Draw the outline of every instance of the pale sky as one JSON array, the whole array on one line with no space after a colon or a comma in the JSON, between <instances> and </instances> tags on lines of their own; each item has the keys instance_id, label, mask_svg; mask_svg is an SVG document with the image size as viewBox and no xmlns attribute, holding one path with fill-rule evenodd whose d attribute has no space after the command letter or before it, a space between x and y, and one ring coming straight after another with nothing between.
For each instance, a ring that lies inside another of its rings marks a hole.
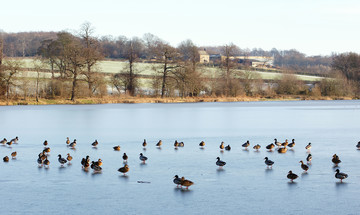
<instances>
[{"instance_id":1,"label":"pale sky","mask_svg":"<svg viewBox=\"0 0 360 215\"><path fill-rule=\"evenodd\" d=\"M267 50L274 48L281 50L293 48L308 55L329 55L333 52L355 52L360 53L360 1L356 0L204 0L127 0L60 0L56 1L46 0L0 0L0 29L6 32L79 30L81 24L88 20L95 28L95 34L99 36L110 35L116 37L122 35L129 37L137 36L142 37L144 33L151 33L176 46L183 40L190 39L198 46L211 45L223 45L231 42L242 48L260 48Z\"/></svg>"}]
</instances>

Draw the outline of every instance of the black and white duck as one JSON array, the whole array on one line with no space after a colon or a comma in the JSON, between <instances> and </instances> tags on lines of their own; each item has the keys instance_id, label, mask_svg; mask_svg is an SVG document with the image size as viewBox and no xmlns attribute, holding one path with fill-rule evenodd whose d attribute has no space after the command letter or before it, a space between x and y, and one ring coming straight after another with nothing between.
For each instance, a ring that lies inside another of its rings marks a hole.
<instances>
[{"instance_id":1,"label":"black and white duck","mask_svg":"<svg viewBox=\"0 0 360 215\"><path fill-rule=\"evenodd\" d=\"M148 158L141 153L140 154L139 158L144 164Z\"/></svg>"}]
</instances>

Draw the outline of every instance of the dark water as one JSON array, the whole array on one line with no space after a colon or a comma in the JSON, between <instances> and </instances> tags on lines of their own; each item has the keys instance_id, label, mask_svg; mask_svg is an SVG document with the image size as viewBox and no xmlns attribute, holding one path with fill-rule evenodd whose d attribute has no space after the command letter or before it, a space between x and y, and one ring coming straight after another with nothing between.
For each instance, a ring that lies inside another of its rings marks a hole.
<instances>
[{"instance_id":1,"label":"dark water","mask_svg":"<svg viewBox=\"0 0 360 215\"><path fill-rule=\"evenodd\" d=\"M0 157L9 156L12 151L18 151L18 158L7 163L0 161L0 177L2 201L0 208L0 214L142 214L313 214L358 214L360 209L358 198L360 194L360 152L355 146L360 139L360 101L296 101L289 102L209 103L183 104L137 104L37 106L0 107L0 137L10 139L18 135L21 140L10 148L6 146L0 146ZM296 139L295 149L284 154L266 152L265 147L275 138L282 142L286 139ZM93 160L103 159L103 172L95 175L92 171L86 172L81 169L80 160L87 155ZM43 148L43 140L48 140L51 150L49 159L51 163L49 169L39 168L36 162L37 156ZM349 178L338 184L331 160L333 153L339 154L341 161L340 170L349 174ZM172 181L175 173L196 182L188 191L176 188ZM298 161L305 160L308 152L304 148L310 141L313 146L311 150L313 161L307 174L303 174ZM130 170L126 178L116 171L123 165L121 156L124 152L128 153ZM61 168L56 155L70 153L74 158L72 164ZM66 137L77 140L78 144L75 151L70 149L65 144ZM289 183L286 176L289 169L299 175L295 183ZM218 148L221 141L232 146L232 150L221 153ZM267 169L263 159L266 156L276 162L272 170ZM228 164L220 171L215 163L218 156ZM173 143L176 140L185 142L185 147L174 151ZM150 159L143 166L138 157L141 151ZM241 146L248 139L252 145L247 152ZM262 145L260 152L256 152L251 148L256 144ZM91 144L96 138L99 142L97 149L92 149ZM147 139L148 145L145 152L141 145L143 139ZM155 145L160 138L163 142L162 149L157 149ZM116 145L121 145L121 152L116 152L111 149ZM205 149L200 149L198 145L203 139L206 144ZM143 181L151 183L137 183Z\"/></svg>"}]
</instances>

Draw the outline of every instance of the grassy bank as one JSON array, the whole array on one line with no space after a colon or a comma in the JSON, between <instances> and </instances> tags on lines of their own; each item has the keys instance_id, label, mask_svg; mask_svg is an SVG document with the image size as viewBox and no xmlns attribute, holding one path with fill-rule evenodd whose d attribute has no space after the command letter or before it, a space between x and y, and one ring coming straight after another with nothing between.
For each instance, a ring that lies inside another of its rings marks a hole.
<instances>
[{"instance_id":1,"label":"grassy bank","mask_svg":"<svg viewBox=\"0 0 360 215\"><path fill-rule=\"evenodd\" d=\"M355 98L345 97L326 97L292 96L287 96L265 97L190 97L182 98L176 97L170 98L148 97L110 97L96 98L98 97L80 98L75 101L72 101L68 99L59 98L55 99L41 99L37 102L35 98L19 99L0 100L0 106L11 105L62 105L69 104L73 105L82 104L105 104L128 103L185 103L208 102L239 102L262 101L280 101L303 100L350 100Z\"/></svg>"}]
</instances>

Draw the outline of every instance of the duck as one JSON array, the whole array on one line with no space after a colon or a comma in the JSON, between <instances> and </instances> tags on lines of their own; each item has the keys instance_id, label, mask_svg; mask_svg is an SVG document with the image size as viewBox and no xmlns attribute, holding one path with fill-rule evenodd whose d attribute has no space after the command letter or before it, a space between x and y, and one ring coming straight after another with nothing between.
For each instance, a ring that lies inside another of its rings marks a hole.
<instances>
[{"instance_id":1,"label":"duck","mask_svg":"<svg viewBox=\"0 0 360 215\"><path fill-rule=\"evenodd\" d=\"M202 149L205 145L205 142L203 141L202 140L199 144L199 145Z\"/></svg>"},{"instance_id":2,"label":"duck","mask_svg":"<svg viewBox=\"0 0 360 215\"><path fill-rule=\"evenodd\" d=\"M66 158L68 162L69 160L69 164L73 158L70 154L71 153L67 153L67 158Z\"/></svg>"},{"instance_id":3,"label":"duck","mask_svg":"<svg viewBox=\"0 0 360 215\"><path fill-rule=\"evenodd\" d=\"M281 148L279 148L278 151L280 153L286 153L287 152L287 148L285 147Z\"/></svg>"},{"instance_id":4,"label":"duck","mask_svg":"<svg viewBox=\"0 0 360 215\"><path fill-rule=\"evenodd\" d=\"M309 168L306 164L304 164L302 160L298 163L301 163L301 167L306 173Z\"/></svg>"},{"instance_id":5,"label":"duck","mask_svg":"<svg viewBox=\"0 0 360 215\"><path fill-rule=\"evenodd\" d=\"M50 147L45 147L43 151L45 153L50 153L51 150Z\"/></svg>"},{"instance_id":6,"label":"duck","mask_svg":"<svg viewBox=\"0 0 360 215\"><path fill-rule=\"evenodd\" d=\"M307 143L309 144L305 147L305 149L310 150L312 146L311 143Z\"/></svg>"},{"instance_id":7,"label":"duck","mask_svg":"<svg viewBox=\"0 0 360 215\"><path fill-rule=\"evenodd\" d=\"M292 141L289 145L288 143L288 147L293 148L295 145L295 139L292 139Z\"/></svg>"},{"instance_id":8,"label":"duck","mask_svg":"<svg viewBox=\"0 0 360 215\"><path fill-rule=\"evenodd\" d=\"M92 168L90 169L93 169L95 171L100 171L103 169L101 167L96 164L96 162L92 161L92 163L90 167Z\"/></svg>"},{"instance_id":9,"label":"duck","mask_svg":"<svg viewBox=\"0 0 360 215\"><path fill-rule=\"evenodd\" d=\"M221 142L220 146L218 147L222 150L223 150L225 146L224 147L224 142Z\"/></svg>"},{"instance_id":10,"label":"duck","mask_svg":"<svg viewBox=\"0 0 360 215\"><path fill-rule=\"evenodd\" d=\"M274 145L278 146L279 147L283 144L279 142L278 141L276 137L274 140Z\"/></svg>"},{"instance_id":11,"label":"duck","mask_svg":"<svg viewBox=\"0 0 360 215\"><path fill-rule=\"evenodd\" d=\"M122 157L125 163L126 161L127 163L128 157L126 153L125 152Z\"/></svg>"},{"instance_id":12,"label":"duck","mask_svg":"<svg viewBox=\"0 0 360 215\"><path fill-rule=\"evenodd\" d=\"M147 144L146 140L145 138L142 144L143 147L145 148Z\"/></svg>"},{"instance_id":13,"label":"duck","mask_svg":"<svg viewBox=\"0 0 360 215\"><path fill-rule=\"evenodd\" d=\"M116 151L120 151L121 147L118 145L119 146L115 146L112 148Z\"/></svg>"},{"instance_id":14,"label":"duck","mask_svg":"<svg viewBox=\"0 0 360 215\"><path fill-rule=\"evenodd\" d=\"M281 146L286 147L288 146L288 139L286 139L284 143L281 144Z\"/></svg>"},{"instance_id":15,"label":"duck","mask_svg":"<svg viewBox=\"0 0 360 215\"><path fill-rule=\"evenodd\" d=\"M255 149L257 151L262 147L258 144L257 144L252 148Z\"/></svg>"},{"instance_id":16,"label":"duck","mask_svg":"<svg viewBox=\"0 0 360 215\"><path fill-rule=\"evenodd\" d=\"M124 167L119 168L118 171L124 174L125 176L126 174L129 170L129 168L127 164L125 164Z\"/></svg>"},{"instance_id":17,"label":"duck","mask_svg":"<svg viewBox=\"0 0 360 215\"><path fill-rule=\"evenodd\" d=\"M10 141L5 143L9 146L11 146L13 143L13 141Z\"/></svg>"},{"instance_id":18,"label":"duck","mask_svg":"<svg viewBox=\"0 0 360 215\"><path fill-rule=\"evenodd\" d=\"M0 143L2 144L6 144L7 143L7 139L5 137Z\"/></svg>"},{"instance_id":19,"label":"duck","mask_svg":"<svg viewBox=\"0 0 360 215\"><path fill-rule=\"evenodd\" d=\"M310 164L312 159L312 155L310 154L309 153L306 159L308 164Z\"/></svg>"},{"instance_id":20,"label":"duck","mask_svg":"<svg viewBox=\"0 0 360 215\"><path fill-rule=\"evenodd\" d=\"M47 157L47 155L43 163L46 167L49 167L50 163L50 162Z\"/></svg>"},{"instance_id":21,"label":"duck","mask_svg":"<svg viewBox=\"0 0 360 215\"><path fill-rule=\"evenodd\" d=\"M181 187L181 177L180 179L178 175L175 175L173 180L174 184L176 184L178 188L179 184Z\"/></svg>"},{"instance_id":22,"label":"duck","mask_svg":"<svg viewBox=\"0 0 360 215\"><path fill-rule=\"evenodd\" d=\"M75 140L68 145L73 148L76 146L76 139L73 139Z\"/></svg>"},{"instance_id":23,"label":"duck","mask_svg":"<svg viewBox=\"0 0 360 215\"><path fill-rule=\"evenodd\" d=\"M343 183L342 182L343 179L345 179L349 176L346 174L339 171L341 170L337 169L336 170L335 178L342 180L339 182Z\"/></svg>"},{"instance_id":24,"label":"duck","mask_svg":"<svg viewBox=\"0 0 360 215\"><path fill-rule=\"evenodd\" d=\"M43 143L44 146L47 146L48 145L48 141L46 139Z\"/></svg>"},{"instance_id":25,"label":"duck","mask_svg":"<svg viewBox=\"0 0 360 215\"><path fill-rule=\"evenodd\" d=\"M159 140L157 144L155 145L160 148L162 144L162 140Z\"/></svg>"},{"instance_id":26,"label":"duck","mask_svg":"<svg viewBox=\"0 0 360 215\"><path fill-rule=\"evenodd\" d=\"M41 156L39 153L38 157L37 162L39 166L42 166L43 162L42 158L41 160Z\"/></svg>"},{"instance_id":27,"label":"duck","mask_svg":"<svg viewBox=\"0 0 360 215\"><path fill-rule=\"evenodd\" d=\"M226 162L222 161L221 161L219 157L215 158L217 159L216 164L218 166L221 168L226 165Z\"/></svg>"},{"instance_id":28,"label":"duck","mask_svg":"<svg viewBox=\"0 0 360 215\"><path fill-rule=\"evenodd\" d=\"M288 173L287 178L291 180L292 183L293 181L294 180L299 177L297 176L299 175L297 175L290 170Z\"/></svg>"},{"instance_id":29,"label":"duck","mask_svg":"<svg viewBox=\"0 0 360 215\"><path fill-rule=\"evenodd\" d=\"M66 144L69 145L70 144L70 140L68 136L66 139Z\"/></svg>"},{"instance_id":30,"label":"duck","mask_svg":"<svg viewBox=\"0 0 360 215\"><path fill-rule=\"evenodd\" d=\"M230 151L231 149L230 145L226 145L228 146L225 146L225 150Z\"/></svg>"},{"instance_id":31,"label":"duck","mask_svg":"<svg viewBox=\"0 0 360 215\"><path fill-rule=\"evenodd\" d=\"M332 163L333 162L335 166L338 166L339 163L341 163L341 161L337 155L335 154L334 154L332 159Z\"/></svg>"},{"instance_id":32,"label":"duck","mask_svg":"<svg viewBox=\"0 0 360 215\"><path fill-rule=\"evenodd\" d=\"M359 141L356 146L359 150L360 148L360 141Z\"/></svg>"},{"instance_id":33,"label":"duck","mask_svg":"<svg viewBox=\"0 0 360 215\"><path fill-rule=\"evenodd\" d=\"M97 147L98 143L98 141L96 140L91 144L93 147Z\"/></svg>"},{"instance_id":34,"label":"duck","mask_svg":"<svg viewBox=\"0 0 360 215\"><path fill-rule=\"evenodd\" d=\"M179 147L184 147L184 142L179 142Z\"/></svg>"},{"instance_id":35,"label":"duck","mask_svg":"<svg viewBox=\"0 0 360 215\"><path fill-rule=\"evenodd\" d=\"M188 187L194 184L192 181L188 180L183 177L181 179L181 186L185 186L186 188L187 190L188 188Z\"/></svg>"},{"instance_id":36,"label":"duck","mask_svg":"<svg viewBox=\"0 0 360 215\"><path fill-rule=\"evenodd\" d=\"M4 162L8 162L9 161L9 157L7 156L6 155L3 159Z\"/></svg>"},{"instance_id":37,"label":"duck","mask_svg":"<svg viewBox=\"0 0 360 215\"><path fill-rule=\"evenodd\" d=\"M273 151L272 150L275 146L276 145L272 143L268 145L267 144L266 149L268 149L269 151Z\"/></svg>"},{"instance_id":38,"label":"duck","mask_svg":"<svg viewBox=\"0 0 360 215\"><path fill-rule=\"evenodd\" d=\"M11 139L11 143L12 142L16 144L17 143L19 139L17 135L15 138Z\"/></svg>"},{"instance_id":39,"label":"duck","mask_svg":"<svg viewBox=\"0 0 360 215\"><path fill-rule=\"evenodd\" d=\"M267 158L269 157L265 157L265 159L264 157L265 163L267 166L268 167L272 168L272 165L275 163Z\"/></svg>"},{"instance_id":40,"label":"duck","mask_svg":"<svg viewBox=\"0 0 360 215\"><path fill-rule=\"evenodd\" d=\"M179 147L179 144L177 140L175 140L174 145L175 148Z\"/></svg>"},{"instance_id":41,"label":"duck","mask_svg":"<svg viewBox=\"0 0 360 215\"><path fill-rule=\"evenodd\" d=\"M250 147L250 143L248 139L247 142L246 141L243 145L242 143L242 148L243 146L246 150L249 145Z\"/></svg>"},{"instance_id":42,"label":"duck","mask_svg":"<svg viewBox=\"0 0 360 215\"><path fill-rule=\"evenodd\" d=\"M98 161L94 162L94 164L100 167L101 165L102 167L103 162L102 164L102 159L99 158Z\"/></svg>"},{"instance_id":43,"label":"duck","mask_svg":"<svg viewBox=\"0 0 360 215\"><path fill-rule=\"evenodd\" d=\"M65 163L67 163L67 160L63 158L62 157L60 153L58 156L58 160L62 167Z\"/></svg>"},{"instance_id":44,"label":"duck","mask_svg":"<svg viewBox=\"0 0 360 215\"><path fill-rule=\"evenodd\" d=\"M43 153L42 151L39 155L42 161L44 161L46 157L46 153L43 149Z\"/></svg>"},{"instance_id":45,"label":"duck","mask_svg":"<svg viewBox=\"0 0 360 215\"><path fill-rule=\"evenodd\" d=\"M15 159L17 155L17 152L15 151L11 153L12 159Z\"/></svg>"},{"instance_id":46,"label":"duck","mask_svg":"<svg viewBox=\"0 0 360 215\"><path fill-rule=\"evenodd\" d=\"M90 162L89 156L88 155L84 158L82 158L81 163L82 166L85 167L85 164Z\"/></svg>"},{"instance_id":47,"label":"duck","mask_svg":"<svg viewBox=\"0 0 360 215\"><path fill-rule=\"evenodd\" d=\"M144 164L145 162L148 158L141 153L140 154L139 158Z\"/></svg>"}]
</instances>

